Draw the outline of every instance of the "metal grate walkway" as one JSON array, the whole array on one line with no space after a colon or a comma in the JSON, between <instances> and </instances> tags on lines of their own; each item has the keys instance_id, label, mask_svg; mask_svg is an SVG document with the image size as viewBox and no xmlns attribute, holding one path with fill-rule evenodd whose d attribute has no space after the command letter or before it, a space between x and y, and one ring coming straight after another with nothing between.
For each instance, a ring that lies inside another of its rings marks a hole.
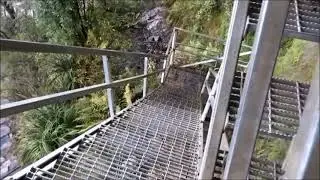
<instances>
[{"instance_id":1,"label":"metal grate walkway","mask_svg":"<svg viewBox=\"0 0 320 180\"><path fill-rule=\"evenodd\" d=\"M27 179L196 179L197 175L198 150L200 103L199 93L202 80L202 77L186 72L182 72L172 69L169 75L166 84L161 87L152 93L143 100L119 116L115 117L113 121L107 125L101 127L94 135L84 137L79 146L75 149L67 148L62 152L52 168L46 170L38 168L33 168L27 175Z\"/></svg>"}]
</instances>

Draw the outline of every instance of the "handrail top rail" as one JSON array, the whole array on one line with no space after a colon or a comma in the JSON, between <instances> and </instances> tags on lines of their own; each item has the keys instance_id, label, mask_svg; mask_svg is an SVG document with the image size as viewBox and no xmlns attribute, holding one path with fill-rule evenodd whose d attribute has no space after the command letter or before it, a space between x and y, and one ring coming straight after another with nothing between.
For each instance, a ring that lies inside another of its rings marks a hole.
<instances>
[{"instance_id":1,"label":"handrail top rail","mask_svg":"<svg viewBox=\"0 0 320 180\"><path fill-rule=\"evenodd\" d=\"M0 118L5 117L11 115L38 108L47 105L64 102L64 101L74 99L80 97L99 91L104 90L108 88L113 88L124 84L125 83L131 82L137 80L139 80L162 72L165 70L157 70L157 71L150 73L142 75L139 75L119 80L114 81L110 83L104 83L90 86L61 92L37 97L31 98L24 100L9 103L0 105Z\"/></svg>"},{"instance_id":2,"label":"handrail top rail","mask_svg":"<svg viewBox=\"0 0 320 180\"><path fill-rule=\"evenodd\" d=\"M126 56L124 55L136 56L141 56L157 58L161 58L166 57L163 55L157 55L148 53L138 52L131 52L115 50L105 49L96 48L92 48L76 46L70 46L54 44L38 42L25 41L0 38L0 51L6 51L27 52L49 53L74 54L91 55L121 56Z\"/></svg>"}]
</instances>

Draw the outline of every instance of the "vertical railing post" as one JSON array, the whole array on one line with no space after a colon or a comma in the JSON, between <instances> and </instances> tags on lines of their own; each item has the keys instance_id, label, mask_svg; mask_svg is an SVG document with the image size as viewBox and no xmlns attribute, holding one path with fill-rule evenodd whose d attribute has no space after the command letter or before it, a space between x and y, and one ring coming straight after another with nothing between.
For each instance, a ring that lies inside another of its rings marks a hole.
<instances>
[{"instance_id":1,"label":"vertical railing post","mask_svg":"<svg viewBox=\"0 0 320 180\"><path fill-rule=\"evenodd\" d=\"M202 88L200 93L203 94L206 87L206 83L208 80L210 76L210 71L208 70L207 74L204 81Z\"/></svg>"},{"instance_id":2,"label":"vertical railing post","mask_svg":"<svg viewBox=\"0 0 320 180\"><path fill-rule=\"evenodd\" d=\"M163 70L164 70L161 75L161 84L165 83L164 82L166 71L167 59L164 59L163 66Z\"/></svg>"},{"instance_id":3,"label":"vertical railing post","mask_svg":"<svg viewBox=\"0 0 320 180\"><path fill-rule=\"evenodd\" d=\"M161 84L165 83L164 82L167 71L168 56L172 47L173 36L174 32L170 37L168 44L168 46L166 52L166 58L164 59L163 66L163 70L164 70L161 75Z\"/></svg>"},{"instance_id":4,"label":"vertical railing post","mask_svg":"<svg viewBox=\"0 0 320 180\"><path fill-rule=\"evenodd\" d=\"M307 98L302 116L300 120L300 125L296 134L292 142L288 151L282 167L285 173L281 179L320 179L320 174L319 172L320 166L319 160L320 156L319 150L320 130L320 106L319 104L320 100L319 89L320 91L319 83L320 79L319 64L319 60L315 67L313 78Z\"/></svg>"},{"instance_id":5,"label":"vertical railing post","mask_svg":"<svg viewBox=\"0 0 320 180\"><path fill-rule=\"evenodd\" d=\"M147 93L147 77L143 78L143 97L145 97ZM144 60L144 75L147 75L148 73L148 57L145 57Z\"/></svg>"},{"instance_id":6,"label":"vertical railing post","mask_svg":"<svg viewBox=\"0 0 320 180\"><path fill-rule=\"evenodd\" d=\"M172 42L171 46L172 50L170 56L170 64L169 62L170 66L173 64L175 52L176 37L177 33L176 34L176 30L174 27L173 32L173 38L171 44Z\"/></svg>"},{"instance_id":7,"label":"vertical railing post","mask_svg":"<svg viewBox=\"0 0 320 180\"><path fill-rule=\"evenodd\" d=\"M110 65L109 67L108 57L106 56L102 56L103 66L105 79L105 83L109 83L108 84L112 82L111 76ZM114 108L114 104L112 88L108 88L107 91L107 96L109 112L111 117L113 117L115 113Z\"/></svg>"}]
</instances>

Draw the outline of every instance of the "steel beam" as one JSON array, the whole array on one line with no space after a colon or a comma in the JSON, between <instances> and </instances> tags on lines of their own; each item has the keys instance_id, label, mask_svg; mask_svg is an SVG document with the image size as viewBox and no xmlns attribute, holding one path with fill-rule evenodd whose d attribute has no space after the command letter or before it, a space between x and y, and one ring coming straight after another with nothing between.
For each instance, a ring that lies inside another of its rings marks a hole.
<instances>
[{"instance_id":1,"label":"steel beam","mask_svg":"<svg viewBox=\"0 0 320 180\"><path fill-rule=\"evenodd\" d=\"M224 56L221 68L219 71L220 73L220 79L216 96L216 105L212 108L213 110L211 117L204 153L203 159L201 165L199 179L212 179L217 156L220 144L221 137L222 133L225 123L225 119L228 105L229 97L231 91L234 74L237 64L238 57L240 50L242 39L243 34L245 26L248 7L249 5L249 1L245 1L237 0L239 1L234 1L233 10L229 28L228 35L224 52Z\"/></svg>"},{"instance_id":2,"label":"steel beam","mask_svg":"<svg viewBox=\"0 0 320 180\"><path fill-rule=\"evenodd\" d=\"M270 0L264 0L262 6L257 29L255 39L246 77L238 112L240 118L237 118L231 142L230 150L227 161L223 177L225 179L246 179L254 147L262 116L266 98L268 93L269 86L279 49L281 40L285 25L289 4L289 0L276 1Z\"/></svg>"},{"instance_id":3,"label":"steel beam","mask_svg":"<svg viewBox=\"0 0 320 180\"><path fill-rule=\"evenodd\" d=\"M306 103L301 119L299 128L297 134L294 138L292 142L288 153L285 159L283 166L285 173L281 179L320 179L319 168L320 170L319 155L319 143L320 111L319 100L320 102L319 93L319 75L319 62L318 62L314 76L307 99Z\"/></svg>"}]
</instances>

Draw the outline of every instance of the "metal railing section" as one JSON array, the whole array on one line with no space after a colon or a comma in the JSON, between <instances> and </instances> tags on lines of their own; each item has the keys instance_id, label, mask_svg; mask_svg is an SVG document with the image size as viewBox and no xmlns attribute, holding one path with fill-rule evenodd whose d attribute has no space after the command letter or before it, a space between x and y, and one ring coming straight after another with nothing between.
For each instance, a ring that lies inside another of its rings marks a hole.
<instances>
[{"instance_id":1,"label":"metal railing section","mask_svg":"<svg viewBox=\"0 0 320 180\"><path fill-rule=\"evenodd\" d=\"M14 40L4 39L0 39L1 52L2 51L35 52L42 53L66 53L71 54L94 55L102 55L103 66L105 78L105 83L72 90L28 99L16 102L0 105L0 117L3 117L11 115L40 107L46 105L57 103L87 95L95 92L107 89L108 103L110 116L114 116L115 112L112 88L119 86L125 83L131 82L137 80L143 79L143 95L145 96L147 92L147 77L163 72L165 70L159 70L155 72L151 73L147 73L148 63L148 57L161 58L165 56L162 56L138 52L128 52L112 50L92 48L69 46L57 45L45 43L31 42ZM124 56L127 55L140 57L143 56L145 57L144 64L144 74L123 79L114 81L111 80L111 77L108 56Z\"/></svg>"},{"instance_id":2,"label":"metal railing section","mask_svg":"<svg viewBox=\"0 0 320 180\"><path fill-rule=\"evenodd\" d=\"M107 90L107 95L110 118L101 124L96 126L85 133L36 162L32 164L16 174L15 177L21 177L27 173L32 167L44 167L49 160L56 157L66 148L71 148L76 146L81 140L85 136L93 133L115 117L122 113L131 106L115 114L115 108L112 89L121 85L137 80L143 80L143 96L141 100L145 98L147 94L147 77L160 73L161 73L161 84L165 82L171 68L175 66L175 54L178 46L185 46L185 45L177 42L178 31L182 31L186 33L190 33L226 44L223 40L215 38L202 34L178 28L174 28L168 44L166 52L164 56L137 52L126 52L113 50L81 47L58 45L44 43L21 41L16 40L0 39L1 51L35 52L40 53L53 53L70 54L93 55L100 55L102 59L105 81L105 83L95 85L63 92L28 99L16 102L5 104L0 106L0 117L3 117L19 113L51 104L59 103L64 101L73 99L103 90ZM125 56L127 55L139 57L144 57L144 69L143 74L123 79L112 81L109 62L110 62L110 56ZM202 122L207 114L210 105L213 109L215 100L215 94L218 89L218 85L220 70L217 72L210 68L208 71L207 76L201 91L202 94L206 88L209 95L204 112L202 113L201 120ZM148 74L148 58L163 58L163 69L159 70ZM218 57L209 56L209 60L178 66L181 67L191 67L203 64L216 63L223 60L224 56L216 56ZM247 45L242 45L245 47L250 49L250 51L240 53L239 56L246 56L251 54L251 47ZM215 81L211 88L210 87L208 81L210 75L215 76ZM248 67L245 62L244 62L237 65L244 68ZM141 101L139 100L133 104L135 104Z\"/></svg>"},{"instance_id":3,"label":"metal railing section","mask_svg":"<svg viewBox=\"0 0 320 180\"><path fill-rule=\"evenodd\" d=\"M214 67L217 67L217 63L219 62L221 63L224 57L221 52L218 52L198 47L183 43L177 41L178 33L180 32L189 34L202 37L208 39L208 41L216 41L223 44L224 45L226 44L225 40L219 38L215 38L207 35L205 34L195 32L180 28L176 27L174 27L168 43L168 45L165 56L165 59L163 63L163 68L164 72L162 72L161 84L162 83L164 82L170 68L171 67L183 67L181 68L193 67L201 65L206 65L214 63ZM198 56L208 58L205 60L201 60L201 61L188 64L184 64L180 65L175 64L176 60L176 56L175 55L176 51L194 56ZM239 53L238 67L242 69L242 70L246 70L248 66L247 62L240 59L242 57L250 56L252 47L248 45L244 44L240 45L248 50L244 52ZM219 55L214 56L212 55L208 55L198 54L191 51L185 50L177 47L186 47L197 50L208 51L213 53L217 53Z\"/></svg>"}]
</instances>

